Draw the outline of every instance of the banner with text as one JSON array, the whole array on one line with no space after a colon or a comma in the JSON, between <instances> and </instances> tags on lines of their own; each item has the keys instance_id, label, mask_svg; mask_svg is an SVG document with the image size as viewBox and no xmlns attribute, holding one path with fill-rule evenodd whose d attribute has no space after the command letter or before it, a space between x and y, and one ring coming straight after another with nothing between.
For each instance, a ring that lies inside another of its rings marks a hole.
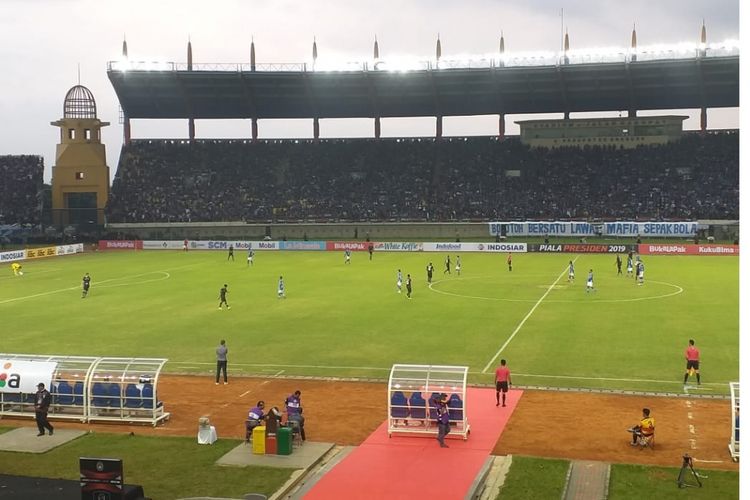
<instances>
[{"instance_id":1,"label":"banner with text","mask_svg":"<svg viewBox=\"0 0 750 500\"><path fill-rule=\"evenodd\" d=\"M252 248L254 250L279 250L279 243L275 241L216 241L212 240L208 241L200 241L188 240L188 246L190 250L223 250L228 251L230 246L235 250L242 251L246 251ZM179 244L181 249L184 241Z\"/></svg>"},{"instance_id":2,"label":"banner with text","mask_svg":"<svg viewBox=\"0 0 750 500\"><path fill-rule=\"evenodd\" d=\"M84 252L84 247L82 242L78 244L62 245L56 247L56 253L58 256L63 255L68 255L73 254L80 253Z\"/></svg>"},{"instance_id":3,"label":"banner with text","mask_svg":"<svg viewBox=\"0 0 750 500\"><path fill-rule=\"evenodd\" d=\"M657 255L718 255L739 256L739 245L721 245L681 244L642 244L638 246L638 253L644 254Z\"/></svg>"},{"instance_id":4,"label":"banner with text","mask_svg":"<svg viewBox=\"0 0 750 500\"><path fill-rule=\"evenodd\" d=\"M523 222L489 222L489 233L493 236L518 237L524 236L555 237L579 237L599 235L623 237L644 237L685 238L693 236L698 231L698 223L694 221L664 222L623 222L619 221L594 223L569 221L555 221L551 222L539 221L527 221Z\"/></svg>"},{"instance_id":5,"label":"banner with text","mask_svg":"<svg viewBox=\"0 0 750 500\"><path fill-rule=\"evenodd\" d=\"M15 261L24 260L26 255L26 250L18 250L12 251L0 252L0 262L11 262Z\"/></svg>"},{"instance_id":6,"label":"banner with text","mask_svg":"<svg viewBox=\"0 0 750 500\"><path fill-rule=\"evenodd\" d=\"M279 246L280 250L305 251L315 251L326 250L326 241L280 241Z\"/></svg>"},{"instance_id":7,"label":"banner with text","mask_svg":"<svg viewBox=\"0 0 750 500\"><path fill-rule=\"evenodd\" d=\"M605 244L595 244L571 243L569 244L530 244L528 248L529 252L558 253L627 253L635 249L635 245Z\"/></svg>"},{"instance_id":8,"label":"banner with text","mask_svg":"<svg viewBox=\"0 0 750 500\"><path fill-rule=\"evenodd\" d=\"M427 242L423 244L423 250L429 252L511 252L518 253L527 251L527 243L489 243L453 242L438 243L434 242Z\"/></svg>"},{"instance_id":9,"label":"banner with text","mask_svg":"<svg viewBox=\"0 0 750 500\"><path fill-rule=\"evenodd\" d=\"M606 236L631 237L637 237L639 236L651 238L689 238L695 235L698 230L698 223L694 221L684 221L680 222L603 222L602 234Z\"/></svg>"},{"instance_id":10,"label":"banner with text","mask_svg":"<svg viewBox=\"0 0 750 500\"><path fill-rule=\"evenodd\" d=\"M54 256L57 255L57 247L45 247L43 248L35 248L26 250L26 258L31 259Z\"/></svg>"},{"instance_id":11,"label":"banner with text","mask_svg":"<svg viewBox=\"0 0 750 500\"><path fill-rule=\"evenodd\" d=\"M131 250L142 249L142 241L130 240L99 240L99 250Z\"/></svg>"},{"instance_id":12,"label":"banner with text","mask_svg":"<svg viewBox=\"0 0 750 500\"><path fill-rule=\"evenodd\" d=\"M592 236L598 234L601 224L594 224L587 222L555 221L550 222L538 221L527 221L523 222L489 222L489 231L490 235L495 236L518 237L523 236L538 236L542 237L547 236L566 236L573 237Z\"/></svg>"},{"instance_id":13,"label":"banner with text","mask_svg":"<svg viewBox=\"0 0 750 500\"><path fill-rule=\"evenodd\" d=\"M0 392L11 393L27 393L32 394L37 391L37 384L44 383L47 390L50 390L51 384L57 365L55 362L29 361L24 361L12 359L0 359Z\"/></svg>"},{"instance_id":14,"label":"banner with text","mask_svg":"<svg viewBox=\"0 0 750 500\"><path fill-rule=\"evenodd\" d=\"M380 252L380 251L393 252L419 252L423 251L423 243L419 242L375 242L373 245L374 250Z\"/></svg>"},{"instance_id":15,"label":"banner with text","mask_svg":"<svg viewBox=\"0 0 750 500\"><path fill-rule=\"evenodd\" d=\"M336 241L326 241L326 250L333 251L342 251L346 250L355 251L367 251L370 243L366 242L337 241Z\"/></svg>"}]
</instances>

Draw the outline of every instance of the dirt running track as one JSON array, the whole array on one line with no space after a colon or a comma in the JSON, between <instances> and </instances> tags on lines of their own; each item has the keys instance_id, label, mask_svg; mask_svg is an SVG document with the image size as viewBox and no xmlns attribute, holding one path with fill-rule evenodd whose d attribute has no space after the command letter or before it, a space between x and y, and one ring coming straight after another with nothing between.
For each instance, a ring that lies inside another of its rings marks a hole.
<instances>
[{"instance_id":1,"label":"dirt running track","mask_svg":"<svg viewBox=\"0 0 750 500\"><path fill-rule=\"evenodd\" d=\"M681 466L681 457L686 451L695 458L697 467L739 470L739 466L730 460L727 447L731 432L729 403L725 400L691 399L541 391L526 391L493 451L496 455L510 454L674 466ZM60 427L85 428L109 432L133 432L144 435L177 435L196 436L198 418L208 414L220 437L244 438L244 422L248 409L261 399L266 402L266 408L277 406L282 409L285 397L297 389L301 390L308 440L330 442L345 445L358 445L382 422L387 411L385 384L381 383L272 378L230 378L230 384L216 386L211 377L163 375L159 380L158 395L172 416L166 424L157 427L110 424L84 424L68 422L56 422ZM656 448L641 450L629 447L630 434L625 430L639 422L642 407L649 407L656 422ZM13 424L34 425L30 420L4 420ZM469 403L494 405L494 397L489 401L473 401Z\"/></svg>"}]
</instances>

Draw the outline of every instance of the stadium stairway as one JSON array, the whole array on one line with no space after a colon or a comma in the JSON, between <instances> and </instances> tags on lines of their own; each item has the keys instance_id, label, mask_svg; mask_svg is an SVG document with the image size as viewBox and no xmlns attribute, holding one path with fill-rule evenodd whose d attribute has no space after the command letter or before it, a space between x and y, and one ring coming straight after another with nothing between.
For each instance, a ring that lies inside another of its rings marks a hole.
<instances>
[{"instance_id":1,"label":"stadium stairway","mask_svg":"<svg viewBox=\"0 0 750 500\"><path fill-rule=\"evenodd\" d=\"M601 462L589 461L572 461L568 472L568 476L566 482L566 489L562 500L602 500L607 498L610 472L610 464Z\"/></svg>"}]
</instances>

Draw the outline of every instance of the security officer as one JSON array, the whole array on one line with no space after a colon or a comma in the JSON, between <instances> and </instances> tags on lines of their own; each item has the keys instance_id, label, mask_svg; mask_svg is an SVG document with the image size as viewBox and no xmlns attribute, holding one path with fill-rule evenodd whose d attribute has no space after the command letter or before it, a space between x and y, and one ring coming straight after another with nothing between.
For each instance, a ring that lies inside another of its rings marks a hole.
<instances>
[{"instance_id":1,"label":"security officer","mask_svg":"<svg viewBox=\"0 0 750 500\"><path fill-rule=\"evenodd\" d=\"M38 390L36 393L34 408L35 408L35 417L39 432L38 436L42 436L46 433L44 431L46 428L49 432L49 435L52 436L54 432L53 426L48 422L47 417L48 410L51 403L51 394L45 388L44 382L37 385Z\"/></svg>"}]
</instances>

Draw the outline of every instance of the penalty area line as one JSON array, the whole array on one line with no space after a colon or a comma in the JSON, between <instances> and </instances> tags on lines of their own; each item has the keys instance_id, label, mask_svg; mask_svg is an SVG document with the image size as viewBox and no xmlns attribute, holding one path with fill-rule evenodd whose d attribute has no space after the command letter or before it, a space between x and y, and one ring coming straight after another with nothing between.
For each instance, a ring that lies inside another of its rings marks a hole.
<instances>
[{"instance_id":1,"label":"penalty area line","mask_svg":"<svg viewBox=\"0 0 750 500\"><path fill-rule=\"evenodd\" d=\"M564 269L551 285L548 286L547 289L517 326L510 336L489 361L482 371L482 373L487 373L487 371L508 345L513 339L536 309L555 287L568 269L567 264ZM576 256L572 263L576 262L579 256Z\"/></svg>"}]
</instances>

